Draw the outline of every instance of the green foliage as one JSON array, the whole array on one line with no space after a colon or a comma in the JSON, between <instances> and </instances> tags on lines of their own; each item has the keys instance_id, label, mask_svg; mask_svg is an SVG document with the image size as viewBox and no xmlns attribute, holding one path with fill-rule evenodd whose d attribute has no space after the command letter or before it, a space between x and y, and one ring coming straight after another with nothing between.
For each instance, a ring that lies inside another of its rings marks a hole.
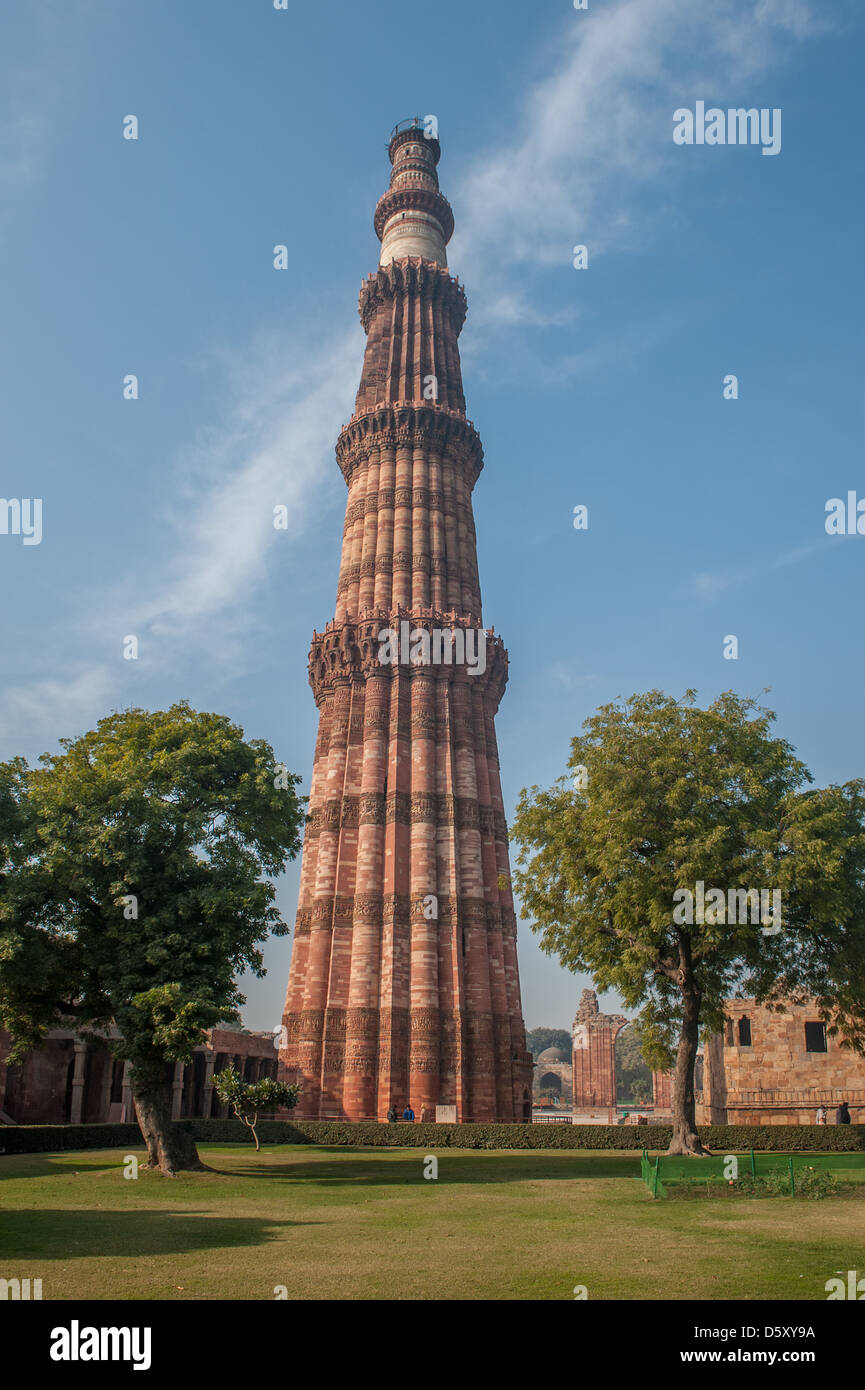
<instances>
[{"instance_id":1,"label":"green foliage","mask_svg":"<svg viewBox=\"0 0 865 1390\"><path fill-rule=\"evenodd\" d=\"M642 1055L640 1027L638 1023L633 1023L618 1034L615 1046L616 1096L619 1102L637 1105L649 1103L653 1097L652 1074Z\"/></svg>"},{"instance_id":2,"label":"green foliage","mask_svg":"<svg viewBox=\"0 0 865 1390\"><path fill-rule=\"evenodd\" d=\"M726 1180L716 1174L701 1179L699 1174L680 1178L665 1188L666 1197L742 1197L761 1198L781 1196L818 1200L837 1194L843 1189L837 1178L830 1170L796 1166L792 1191L789 1168L778 1167L762 1174L745 1173L734 1181Z\"/></svg>"},{"instance_id":3,"label":"green foliage","mask_svg":"<svg viewBox=\"0 0 865 1390\"><path fill-rule=\"evenodd\" d=\"M674 893L702 881L708 886L776 887L780 824L788 796L810 776L787 742L769 736L773 714L728 691L704 711L695 705L692 691L679 702L657 690L599 708L572 741L568 768L586 767L588 786L580 791L564 776L549 791L522 791L513 831L520 849L515 883L545 952L557 955L570 970L590 973L600 991L616 990L628 1008L643 1008L643 1034L654 1063L670 1066L681 1013L681 975L684 962L697 975L704 1024L716 1031L723 1025L723 1003L741 982L743 970L757 964L768 941L757 923L673 925Z\"/></svg>"},{"instance_id":4,"label":"green foliage","mask_svg":"<svg viewBox=\"0 0 865 1390\"><path fill-rule=\"evenodd\" d=\"M789 1169L777 1168L758 1174L752 1178L746 1173L739 1181L745 1184L752 1184L756 1190L755 1195L759 1193L761 1185L767 1195L791 1195L791 1178ZM796 1186L794 1173L794 1187Z\"/></svg>"},{"instance_id":5,"label":"green foliage","mask_svg":"<svg viewBox=\"0 0 865 1390\"><path fill-rule=\"evenodd\" d=\"M303 809L294 789L299 779L285 774L279 787L273 750L262 740L245 741L241 730L224 716L195 712L184 701L156 714L134 709L110 715L82 738L61 740L62 753L42 755L40 768L29 768L22 758L0 765L0 1024L13 1034L16 1057L39 1044L48 1026L64 1024L85 1032L114 1022L122 1035L115 1054L133 1062L136 1076L161 1077L165 1059L188 1061L205 1028L236 1016L243 999L234 981L241 971L264 974L259 942L289 930L279 917L271 880L299 850Z\"/></svg>"},{"instance_id":6,"label":"green foliage","mask_svg":"<svg viewBox=\"0 0 865 1390\"><path fill-rule=\"evenodd\" d=\"M512 832L520 850L514 883L543 949L576 973L590 973L600 991L616 990L628 1009L639 1009L643 1058L653 1069L666 1070L679 1058L673 1105L677 1139L694 1132L693 1075L698 1035L722 1030L727 999L747 995L772 1003L812 996L834 1029L841 1027L853 1045L865 1049L865 781L818 791L801 790L812 778L787 741L771 736L772 712L729 691L704 710L697 707L693 690L677 701L657 690L601 707L572 741L568 768L587 770L585 787L563 777L548 790L522 791ZM781 891L783 926L778 934L764 934L760 921L731 922L708 910L704 923L673 921L681 889L694 893L698 881L709 888Z\"/></svg>"},{"instance_id":7,"label":"green foliage","mask_svg":"<svg viewBox=\"0 0 865 1390\"><path fill-rule=\"evenodd\" d=\"M809 1167L796 1170L795 1179L796 1195L808 1199L820 1199L828 1195L833 1195L840 1190L840 1184L835 1174L830 1171Z\"/></svg>"},{"instance_id":8,"label":"green foliage","mask_svg":"<svg viewBox=\"0 0 865 1390\"><path fill-rule=\"evenodd\" d=\"M285 1084L269 1078L264 1078L254 1082L245 1081L233 1067L227 1067L213 1076L213 1087L222 1102L231 1106L240 1119L281 1108L293 1108L298 1100L300 1088L295 1084Z\"/></svg>"},{"instance_id":9,"label":"green foliage","mask_svg":"<svg viewBox=\"0 0 865 1390\"><path fill-rule=\"evenodd\" d=\"M672 1130L670 1125L616 1126L489 1124L427 1124L290 1120L279 1121L260 1120L256 1126L263 1144L307 1144L346 1147L393 1147L525 1150L633 1150L638 1156L642 1149L661 1150L668 1146ZM717 1154L740 1153L750 1149L764 1153L813 1152L865 1152L865 1125L833 1126L777 1126L701 1126L700 1137ZM142 1139L135 1124L50 1126L0 1126L0 1152L18 1153L90 1148L135 1147ZM188 1132L199 1143L249 1143L249 1130L238 1120L189 1119L176 1122L179 1128ZM702 1159L693 1159L695 1172L699 1172Z\"/></svg>"},{"instance_id":10,"label":"green foliage","mask_svg":"<svg viewBox=\"0 0 865 1390\"><path fill-rule=\"evenodd\" d=\"M296 1083L288 1084L267 1078L252 1082L245 1081L233 1067L227 1067L213 1076L213 1087L222 1102L231 1106L235 1114L252 1132L258 1150L259 1144L256 1128L259 1114L271 1112L279 1108L294 1108L299 1097L300 1088Z\"/></svg>"},{"instance_id":11,"label":"green foliage","mask_svg":"<svg viewBox=\"0 0 865 1390\"><path fill-rule=\"evenodd\" d=\"M95 1149L121 1148L133 1150L141 1146L142 1136L138 1125L134 1123L89 1124L77 1124L21 1126L17 1125L0 1125L0 1155L46 1152L79 1151Z\"/></svg>"},{"instance_id":12,"label":"green foliage","mask_svg":"<svg viewBox=\"0 0 865 1390\"><path fill-rule=\"evenodd\" d=\"M634 1107L647 1106L653 1102L653 1086L650 1073L648 1076L637 1074L623 1077L621 1097L619 1097L617 1082L617 1097L623 1103L629 1103Z\"/></svg>"},{"instance_id":13,"label":"green foliage","mask_svg":"<svg viewBox=\"0 0 865 1390\"><path fill-rule=\"evenodd\" d=\"M551 1047L561 1048L567 1058L570 1058L572 1049L572 1039L569 1031L561 1028L540 1027L527 1031L526 1038L527 1047L536 1062L540 1053Z\"/></svg>"},{"instance_id":14,"label":"green foliage","mask_svg":"<svg viewBox=\"0 0 865 1390\"><path fill-rule=\"evenodd\" d=\"M787 926L767 967L759 976L757 994L771 1000L815 998L831 1036L843 1030L842 1044L865 1053L865 904L862 897L865 880L865 780L856 780L811 791L787 801L778 866L778 883L782 890Z\"/></svg>"}]
</instances>

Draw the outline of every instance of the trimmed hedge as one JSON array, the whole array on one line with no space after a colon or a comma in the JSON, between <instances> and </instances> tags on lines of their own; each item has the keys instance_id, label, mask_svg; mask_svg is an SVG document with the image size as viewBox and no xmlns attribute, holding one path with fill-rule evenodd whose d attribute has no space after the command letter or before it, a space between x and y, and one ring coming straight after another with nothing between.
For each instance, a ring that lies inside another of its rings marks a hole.
<instances>
[{"instance_id":1,"label":"trimmed hedge","mask_svg":"<svg viewBox=\"0 0 865 1390\"><path fill-rule=\"evenodd\" d=\"M747 1125L708 1126L699 1128L700 1135L709 1148L716 1152L732 1153L751 1150L769 1152L811 1151L816 1152L852 1152L865 1150L865 1125L851 1125L838 1126L790 1125L751 1126Z\"/></svg>"},{"instance_id":2,"label":"trimmed hedge","mask_svg":"<svg viewBox=\"0 0 865 1390\"><path fill-rule=\"evenodd\" d=\"M97 1149L122 1147L135 1149L142 1147L143 1139L137 1123L76 1124L25 1126L0 1125L0 1154Z\"/></svg>"},{"instance_id":3,"label":"trimmed hedge","mask_svg":"<svg viewBox=\"0 0 865 1390\"><path fill-rule=\"evenodd\" d=\"M391 1147L537 1150L666 1150L672 1133L670 1125L639 1126L547 1124L428 1124L322 1121L262 1121L256 1126L263 1145L302 1144L349 1147ZM783 1152L794 1151L839 1152L865 1151L865 1125L833 1126L727 1126L700 1126L700 1136L713 1152L730 1153L750 1150ZM0 1126L0 1154L112 1148L141 1148L143 1140L137 1124L83 1124L42 1126ZM240 1120L189 1119L178 1122L199 1144L253 1144L250 1133Z\"/></svg>"}]
</instances>

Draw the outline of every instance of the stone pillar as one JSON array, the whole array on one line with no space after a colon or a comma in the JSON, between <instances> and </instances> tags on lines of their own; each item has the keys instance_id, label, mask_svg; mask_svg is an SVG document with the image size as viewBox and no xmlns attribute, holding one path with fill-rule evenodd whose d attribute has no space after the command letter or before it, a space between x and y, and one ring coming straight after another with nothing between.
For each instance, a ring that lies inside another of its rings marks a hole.
<instances>
[{"instance_id":1,"label":"stone pillar","mask_svg":"<svg viewBox=\"0 0 865 1390\"><path fill-rule=\"evenodd\" d=\"M704 1054L703 1089L703 1104L702 1108L703 1122L709 1124L728 1124L728 1088L723 1033L712 1034L705 1045Z\"/></svg>"},{"instance_id":2,"label":"stone pillar","mask_svg":"<svg viewBox=\"0 0 865 1390\"><path fill-rule=\"evenodd\" d=\"M671 1091L672 1075L668 1073L653 1072L652 1077L654 1106L656 1111L668 1112L671 1107Z\"/></svg>"},{"instance_id":3,"label":"stone pillar","mask_svg":"<svg viewBox=\"0 0 865 1390\"><path fill-rule=\"evenodd\" d=\"M113 1077L113 1070L114 1058L110 1052L106 1051L103 1055L103 1073L100 1094L99 1112L96 1118L97 1122L106 1122L109 1118Z\"/></svg>"},{"instance_id":4,"label":"stone pillar","mask_svg":"<svg viewBox=\"0 0 865 1390\"><path fill-rule=\"evenodd\" d=\"M171 1116L172 1120L177 1120L181 1117L182 1107L184 1068L183 1063L175 1062L174 1069L172 1087L172 1105Z\"/></svg>"},{"instance_id":5,"label":"stone pillar","mask_svg":"<svg viewBox=\"0 0 865 1390\"><path fill-rule=\"evenodd\" d=\"M76 1039L74 1043L74 1065L70 1114L70 1123L81 1123L82 1117L87 1049L86 1043Z\"/></svg>"},{"instance_id":6,"label":"stone pillar","mask_svg":"<svg viewBox=\"0 0 865 1390\"><path fill-rule=\"evenodd\" d=\"M0 1029L0 1118L4 1111L4 1107L7 1073L7 1062L8 1052L11 1041L9 1034Z\"/></svg>"},{"instance_id":7,"label":"stone pillar","mask_svg":"<svg viewBox=\"0 0 865 1390\"><path fill-rule=\"evenodd\" d=\"M436 893L436 829L434 811L436 792L436 756L435 735L436 679L429 670L417 669L412 674L410 686L412 747L411 772L411 804L415 808L409 829L410 973L409 1083L411 1104L418 1118L424 1108L433 1113L439 1101L440 1036L438 950L438 913L423 909L427 897Z\"/></svg>"},{"instance_id":8,"label":"stone pillar","mask_svg":"<svg viewBox=\"0 0 865 1390\"><path fill-rule=\"evenodd\" d=\"M202 1090L201 1116L210 1119L212 1107L212 1087L215 1059L212 1050L208 1049L205 1053L205 1072Z\"/></svg>"},{"instance_id":9,"label":"stone pillar","mask_svg":"<svg viewBox=\"0 0 865 1390\"><path fill-rule=\"evenodd\" d=\"M341 862L352 875L341 879L339 905L343 903L348 930L341 932L350 944L348 956L344 1056L344 1079L341 1104L347 1114L375 1117L384 1118L387 1103L378 1096L378 1026L377 1010L380 982L380 956L383 925L381 888L383 875L386 808L384 789L387 773L387 739L389 683L384 673L365 683L363 705L357 697L358 713L362 709L361 740L357 746L352 742L350 769L354 771L359 792L357 800L356 827L345 825Z\"/></svg>"},{"instance_id":10,"label":"stone pillar","mask_svg":"<svg viewBox=\"0 0 865 1390\"><path fill-rule=\"evenodd\" d=\"M123 1071L121 1101L121 1122L134 1122L136 1118L132 1093L131 1075L132 1071L132 1063L125 1060Z\"/></svg>"}]
</instances>

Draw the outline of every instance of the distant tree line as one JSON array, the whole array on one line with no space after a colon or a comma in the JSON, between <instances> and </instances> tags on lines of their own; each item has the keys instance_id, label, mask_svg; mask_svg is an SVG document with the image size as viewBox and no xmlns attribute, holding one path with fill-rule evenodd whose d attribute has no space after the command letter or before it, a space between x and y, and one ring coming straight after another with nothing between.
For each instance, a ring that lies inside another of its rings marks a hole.
<instances>
[{"instance_id":1,"label":"distant tree line","mask_svg":"<svg viewBox=\"0 0 865 1390\"><path fill-rule=\"evenodd\" d=\"M648 1104L653 1098L652 1072L642 1056L640 1032L636 1024L632 1023L617 1036L615 1051L616 1090L616 1101L621 1104Z\"/></svg>"},{"instance_id":2,"label":"distant tree line","mask_svg":"<svg viewBox=\"0 0 865 1390\"><path fill-rule=\"evenodd\" d=\"M541 1053L551 1047L556 1047L562 1050L567 1058L571 1057L572 1041L570 1031L562 1028L539 1027L527 1031L526 1036L527 1047L536 1062Z\"/></svg>"}]
</instances>

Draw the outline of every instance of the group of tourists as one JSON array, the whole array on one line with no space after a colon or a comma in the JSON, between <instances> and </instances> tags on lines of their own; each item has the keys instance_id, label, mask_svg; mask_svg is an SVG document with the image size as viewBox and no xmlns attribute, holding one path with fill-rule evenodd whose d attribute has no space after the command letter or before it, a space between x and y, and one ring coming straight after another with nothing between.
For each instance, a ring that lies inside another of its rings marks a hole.
<instances>
[{"instance_id":1,"label":"group of tourists","mask_svg":"<svg viewBox=\"0 0 865 1390\"><path fill-rule=\"evenodd\" d=\"M401 1117L403 1122L414 1123L416 1118L415 1113L411 1107L410 1103L407 1103ZM427 1123L433 1121L433 1116L427 1106L422 1106L419 1118L419 1123ZM396 1105L391 1105L387 1115L388 1122L393 1123L398 1122L399 1117Z\"/></svg>"},{"instance_id":2,"label":"group of tourists","mask_svg":"<svg viewBox=\"0 0 865 1390\"><path fill-rule=\"evenodd\" d=\"M847 1101L842 1101L835 1112L835 1124L851 1124L851 1117ZM815 1123L818 1125L825 1125L829 1122L826 1107L822 1105L817 1110Z\"/></svg>"}]
</instances>

